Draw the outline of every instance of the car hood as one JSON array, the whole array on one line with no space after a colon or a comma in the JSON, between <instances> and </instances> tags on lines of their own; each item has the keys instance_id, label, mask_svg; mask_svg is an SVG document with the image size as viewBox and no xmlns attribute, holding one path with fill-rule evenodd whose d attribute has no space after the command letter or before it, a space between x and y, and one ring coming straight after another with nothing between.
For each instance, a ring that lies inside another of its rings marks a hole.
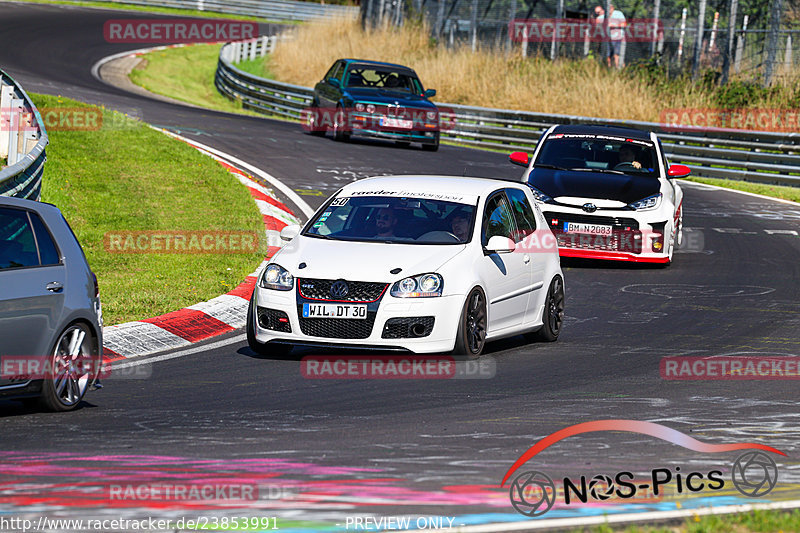
<instances>
[{"instance_id":1,"label":"car hood","mask_svg":"<svg viewBox=\"0 0 800 533\"><path fill-rule=\"evenodd\" d=\"M606 199L620 201L626 204L657 194L660 190L661 185L660 180L654 177L642 177L626 174L617 174L583 171L565 171L542 168L534 168L529 175L528 183L532 186L551 197L555 198L562 196L599 199Z\"/></svg>"},{"instance_id":2,"label":"car hood","mask_svg":"<svg viewBox=\"0 0 800 533\"><path fill-rule=\"evenodd\" d=\"M296 277L323 279L344 279L356 281L392 282L408 276L437 271L447 262L466 249L466 245L426 245L371 243L327 240L310 237L298 236L278 252L271 261L280 264ZM396 275L389 272L397 268L402 269ZM299 269L300 263L306 263L306 268Z\"/></svg>"},{"instance_id":3,"label":"car hood","mask_svg":"<svg viewBox=\"0 0 800 533\"><path fill-rule=\"evenodd\" d=\"M391 104L396 105L410 106L435 109L435 105L422 96L402 91L395 91L379 88L363 89L365 88L349 88L345 90L349 96L355 100L387 105Z\"/></svg>"}]
</instances>

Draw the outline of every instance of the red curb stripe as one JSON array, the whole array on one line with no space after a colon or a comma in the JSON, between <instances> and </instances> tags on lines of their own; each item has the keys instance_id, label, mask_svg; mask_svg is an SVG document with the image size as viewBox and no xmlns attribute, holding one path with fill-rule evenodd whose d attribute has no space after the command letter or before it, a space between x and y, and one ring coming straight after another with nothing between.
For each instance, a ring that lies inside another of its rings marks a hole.
<instances>
[{"instance_id":1,"label":"red curb stripe","mask_svg":"<svg viewBox=\"0 0 800 533\"><path fill-rule=\"evenodd\" d=\"M263 221L265 225L265 230L274 230L279 231L288 225L287 223L281 220L276 218L269 215L263 215Z\"/></svg>"},{"instance_id":2,"label":"red curb stripe","mask_svg":"<svg viewBox=\"0 0 800 533\"><path fill-rule=\"evenodd\" d=\"M195 342L233 330L231 326L201 311L186 308L156 317L143 320L141 322L151 323L190 342Z\"/></svg>"},{"instance_id":3,"label":"red curb stripe","mask_svg":"<svg viewBox=\"0 0 800 533\"><path fill-rule=\"evenodd\" d=\"M244 282L231 291L227 293L228 295L237 296L249 301L254 289L256 281L256 276L248 276Z\"/></svg>"},{"instance_id":4,"label":"red curb stripe","mask_svg":"<svg viewBox=\"0 0 800 533\"><path fill-rule=\"evenodd\" d=\"M263 201L286 212L291 215L295 216L294 214L287 206L276 199L269 196L258 190L254 188L250 187L249 189L250 193L255 199Z\"/></svg>"},{"instance_id":5,"label":"red curb stripe","mask_svg":"<svg viewBox=\"0 0 800 533\"><path fill-rule=\"evenodd\" d=\"M125 357L105 347L104 346L102 357L104 363L109 362L125 359Z\"/></svg>"}]
</instances>

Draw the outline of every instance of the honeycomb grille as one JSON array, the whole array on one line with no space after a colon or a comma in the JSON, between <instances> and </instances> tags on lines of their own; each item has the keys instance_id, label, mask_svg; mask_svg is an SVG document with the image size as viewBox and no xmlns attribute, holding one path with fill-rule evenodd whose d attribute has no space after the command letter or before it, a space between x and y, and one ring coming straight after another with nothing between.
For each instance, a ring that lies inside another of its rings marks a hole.
<instances>
[{"instance_id":1,"label":"honeycomb grille","mask_svg":"<svg viewBox=\"0 0 800 533\"><path fill-rule=\"evenodd\" d=\"M298 289L301 297L308 299L328 301L367 302L372 302L378 300L389 284L376 282L346 281L348 288L348 294L340 298L334 298L330 293L331 286L338 280L312 279L300 279L298 282Z\"/></svg>"},{"instance_id":2,"label":"honeycomb grille","mask_svg":"<svg viewBox=\"0 0 800 533\"><path fill-rule=\"evenodd\" d=\"M282 311L273 309L258 307L258 320L260 328L283 332L291 333L291 327L287 313ZM284 319L284 321L280 321L279 319Z\"/></svg>"},{"instance_id":3,"label":"honeycomb grille","mask_svg":"<svg viewBox=\"0 0 800 533\"><path fill-rule=\"evenodd\" d=\"M316 337L347 339L363 339L369 337L372 331L377 312L367 311L367 319L342 319L320 318L302 318L303 305L299 303L298 308L298 318L301 330L304 335Z\"/></svg>"},{"instance_id":4,"label":"honeycomb grille","mask_svg":"<svg viewBox=\"0 0 800 533\"><path fill-rule=\"evenodd\" d=\"M427 316L425 317L413 317L391 318L387 320L384 326L382 334L382 338L392 339L401 338L419 338L428 336L431 332L434 324L434 316ZM416 325L424 327L423 331L416 334L412 332L412 327Z\"/></svg>"}]
</instances>

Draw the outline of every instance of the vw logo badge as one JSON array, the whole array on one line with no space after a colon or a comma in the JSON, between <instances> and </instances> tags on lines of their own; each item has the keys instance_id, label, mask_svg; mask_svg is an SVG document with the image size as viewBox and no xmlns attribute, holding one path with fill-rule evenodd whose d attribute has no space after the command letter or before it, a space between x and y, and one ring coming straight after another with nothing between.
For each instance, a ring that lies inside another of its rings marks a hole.
<instances>
[{"instance_id":1,"label":"vw logo badge","mask_svg":"<svg viewBox=\"0 0 800 533\"><path fill-rule=\"evenodd\" d=\"M591 203L587 203L582 206L582 209L586 212L592 213L596 211L597 209L596 205L595 205Z\"/></svg>"},{"instance_id":2,"label":"vw logo badge","mask_svg":"<svg viewBox=\"0 0 800 533\"><path fill-rule=\"evenodd\" d=\"M349 291L349 288L346 282L342 280L336 280L332 285L329 292L332 297L337 298L342 298L346 297Z\"/></svg>"}]
</instances>

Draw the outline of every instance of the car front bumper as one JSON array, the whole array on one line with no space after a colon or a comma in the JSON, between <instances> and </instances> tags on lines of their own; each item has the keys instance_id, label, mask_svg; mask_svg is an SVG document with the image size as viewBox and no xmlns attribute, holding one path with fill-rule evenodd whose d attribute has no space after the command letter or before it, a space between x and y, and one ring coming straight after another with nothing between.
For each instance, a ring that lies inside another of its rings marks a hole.
<instances>
[{"instance_id":1,"label":"car front bumper","mask_svg":"<svg viewBox=\"0 0 800 533\"><path fill-rule=\"evenodd\" d=\"M454 295L426 298L395 298L386 293L376 304L376 310L367 319L349 319L303 318L299 315L303 300L296 296L296 289L284 292L257 287L254 296L253 315L247 319L253 321L256 338L260 343L287 343L301 345L332 346L389 350L405 350L415 353L437 353L448 352L453 349L464 295ZM432 317L432 326L425 336L395 336L398 329L402 329L406 322L393 320L387 328L387 322L393 319L409 319L408 325L430 323ZM289 321L276 327L274 321L261 319L259 313L263 316L275 316L281 313ZM320 322L313 321L328 321L325 328L319 328ZM342 302L348 304L355 304L360 302ZM329 336L332 331L337 336ZM371 325L364 321L373 321Z\"/></svg>"},{"instance_id":2,"label":"car front bumper","mask_svg":"<svg viewBox=\"0 0 800 533\"><path fill-rule=\"evenodd\" d=\"M674 226L671 215L662 210L642 212L614 210L604 210L588 214L581 209L549 204L540 204L547 223L558 241L560 257L569 257L647 263L666 263L670 261L669 246ZM609 235L596 235L581 233L566 233L565 223L581 223L611 227L613 232Z\"/></svg>"}]
</instances>

